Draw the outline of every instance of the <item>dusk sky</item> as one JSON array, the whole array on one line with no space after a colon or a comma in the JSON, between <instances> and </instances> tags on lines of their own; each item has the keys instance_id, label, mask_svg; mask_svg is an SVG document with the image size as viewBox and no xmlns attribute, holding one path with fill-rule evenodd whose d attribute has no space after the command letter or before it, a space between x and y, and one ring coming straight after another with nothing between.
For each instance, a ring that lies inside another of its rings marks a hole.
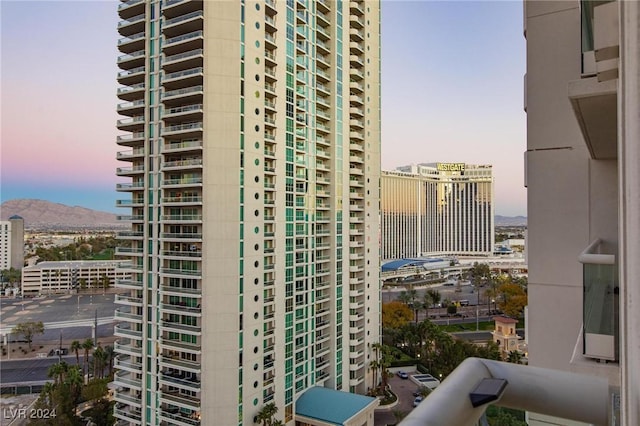
<instances>
[{"instance_id":1,"label":"dusk sky","mask_svg":"<svg viewBox=\"0 0 640 426\"><path fill-rule=\"evenodd\" d=\"M522 1L416 1L382 0L382 169L387 170L403 165L425 162L464 162L472 164L492 164L494 168L497 215L526 215L526 191L523 185L523 154L526 148L526 117L523 111L523 78L525 71L525 42L522 30ZM1 49L0 53L1 99L0 199L33 198L116 213L115 200L126 196L115 191L116 183L126 181L114 175L116 167L126 165L115 160L116 152L127 149L116 145L117 99L117 1L11 1L1 0L0 6Z\"/></svg>"}]
</instances>

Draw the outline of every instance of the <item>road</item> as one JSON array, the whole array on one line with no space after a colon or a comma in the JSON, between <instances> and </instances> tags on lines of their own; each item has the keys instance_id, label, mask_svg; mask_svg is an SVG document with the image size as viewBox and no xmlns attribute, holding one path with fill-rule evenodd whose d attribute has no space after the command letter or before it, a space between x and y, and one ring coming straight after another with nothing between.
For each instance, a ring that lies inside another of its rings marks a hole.
<instances>
[{"instance_id":1,"label":"road","mask_svg":"<svg viewBox=\"0 0 640 426\"><path fill-rule=\"evenodd\" d=\"M48 380L47 372L50 366L58 362L58 357L39 358L4 361L0 364L0 375L2 384L15 383L21 383L37 381ZM69 364L76 364L75 354L67 356L61 358ZM82 365L83 360L81 354L80 361Z\"/></svg>"}]
</instances>

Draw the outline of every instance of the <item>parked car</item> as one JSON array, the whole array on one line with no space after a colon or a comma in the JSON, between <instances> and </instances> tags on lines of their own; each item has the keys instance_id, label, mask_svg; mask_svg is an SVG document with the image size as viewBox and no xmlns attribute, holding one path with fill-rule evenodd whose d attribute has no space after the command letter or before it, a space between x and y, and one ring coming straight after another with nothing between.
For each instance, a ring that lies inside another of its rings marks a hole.
<instances>
[{"instance_id":1,"label":"parked car","mask_svg":"<svg viewBox=\"0 0 640 426\"><path fill-rule=\"evenodd\" d=\"M413 407L417 407L423 400L424 398L421 396L419 396L415 398L413 403Z\"/></svg>"},{"instance_id":2,"label":"parked car","mask_svg":"<svg viewBox=\"0 0 640 426\"><path fill-rule=\"evenodd\" d=\"M409 377L407 373L403 371L398 371L397 374L401 379L408 379Z\"/></svg>"}]
</instances>

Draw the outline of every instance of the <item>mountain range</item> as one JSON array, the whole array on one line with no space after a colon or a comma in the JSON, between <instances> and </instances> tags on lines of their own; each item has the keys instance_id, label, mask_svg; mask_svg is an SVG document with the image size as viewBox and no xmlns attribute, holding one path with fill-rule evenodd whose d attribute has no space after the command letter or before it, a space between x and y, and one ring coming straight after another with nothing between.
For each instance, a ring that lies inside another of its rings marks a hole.
<instances>
[{"instance_id":1,"label":"mountain range","mask_svg":"<svg viewBox=\"0 0 640 426\"><path fill-rule=\"evenodd\" d=\"M84 229L89 228L96 229L107 228L105 229L121 228L127 225L117 221L116 214L94 210L79 206L69 206L44 200L28 199L15 199L6 201L0 205L0 220L5 220L14 215L21 216L25 222L25 228L30 229L46 228L51 229ZM528 218L521 216L512 217L495 215L495 226L526 226Z\"/></svg>"},{"instance_id":2,"label":"mountain range","mask_svg":"<svg viewBox=\"0 0 640 426\"><path fill-rule=\"evenodd\" d=\"M68 206L63 204L34 199L15 199L6 201L0 205L0 219L4 221L12 216L17 215L23 218L26 229L62 229L66 230L77 229L108 229L123 228L123 224L117 221L116 214L94 210L79 206Z\"/></svg>"}]
</instances>

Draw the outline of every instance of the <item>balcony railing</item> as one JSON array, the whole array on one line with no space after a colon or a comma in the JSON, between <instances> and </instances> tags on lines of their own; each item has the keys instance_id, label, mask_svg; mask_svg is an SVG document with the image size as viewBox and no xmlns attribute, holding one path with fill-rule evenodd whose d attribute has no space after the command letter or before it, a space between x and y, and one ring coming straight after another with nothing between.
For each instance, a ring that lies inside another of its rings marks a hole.
<instances>
[{"instance_id":1,"label":"balcony railing","mask_svg":"<svg viewBox=\"0 0 640 426\"><path fill-rule=\"evenodd\" d=\"M600 253L605 243L599 239L595 239L583 252L578 258L583 267L583 353L586 357L614 361L618 360L619 334L619 296L618 273L615 254Z\"/></svg>"}]
</instances>

